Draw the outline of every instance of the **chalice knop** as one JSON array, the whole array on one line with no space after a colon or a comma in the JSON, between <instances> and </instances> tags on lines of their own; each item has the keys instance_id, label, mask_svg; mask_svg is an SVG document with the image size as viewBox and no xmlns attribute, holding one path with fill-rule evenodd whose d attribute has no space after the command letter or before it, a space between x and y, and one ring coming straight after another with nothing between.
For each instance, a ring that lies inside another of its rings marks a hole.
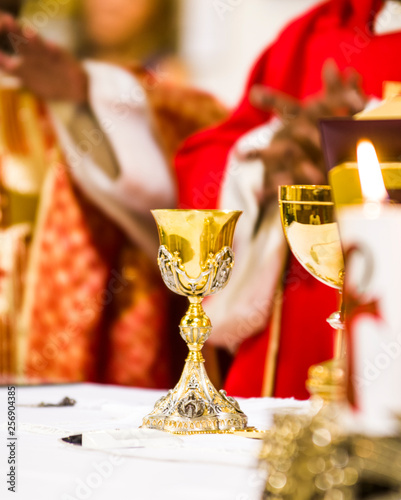
<instances>
[{"instance_id":1,"label":"chalice knop","mask_svg":"<svg viewBox=\"0 0 401 500\"><path fill-rule=\"evenodd\" d=\"M325 284L342 291L344 276L344 262L338 227L335 217L335 209L330 186L306 185L295 185L291 186L279 186L279 200L282 222L286 238L294 255L304 268L316 278ZM344 328L341 311L332 314L327 321L337 331L334 360L311 367L309 371L309 378L307 386L310 393L321 396L326 400L341 399L344 395L344 381L343 358L345 354L344 337Z\"/></svg>"},{"instance_id":2,"label":"chalice knop","mask_svg":"<svg viewBox=\"0 0 401 500\"><path fill-rule=\"evenodd\" d=\"M244 430L247 425L247 418L234 398L230 397L223 391L217 391L208 377L204 365L201 349L211 333L211 322L203 310L202 301L204 297L218 292L225 287L230 277L234 263L234 254L231 248L236 224L241 212L237 211L207 210L152 210L158 227L160 243L158 254L158 264L164 281L167 287L174 292L188 297L190 305L180 324L180 333L190 349L179 383L163 397L157 401L152 412L143 419L142 427L163 430L180 434L203 433L218 433Z\"/></svg>"}]
</instances>

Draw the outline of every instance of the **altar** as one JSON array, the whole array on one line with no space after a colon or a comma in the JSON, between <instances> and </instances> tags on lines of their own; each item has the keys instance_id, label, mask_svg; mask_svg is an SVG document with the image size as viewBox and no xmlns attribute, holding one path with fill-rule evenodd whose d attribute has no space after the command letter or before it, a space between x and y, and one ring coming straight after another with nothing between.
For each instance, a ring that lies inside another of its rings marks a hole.
<instances>
[{"instance_id":1,"label":"altar","mask_svg":"<svg viewBox=\"0 0 401 500\"><path fill-rule=\"evenodd\" d=\"M260 500L267 473L258 467L258 456L262 441L233 435L200 435L180 436L154 431L164 437L159 440L139 440L137 447L97 450L63 442L63 437L99 430L134 429L140 426L143 418L153 407L155 401L166 392L90 384L64 385L16 388L16 490L19 500L76 500L87 499L106 500L117 499L154 500L159 499ZM265 430L271 425L273 412L308 411L309 403L288 399L255 398L238 400L249 418L249 425ZM14 498L7 485L8 431L3 418L0 430L2 449L0 456L0 466L2 481L0 485L0 498ZM57 403L66 397L76 400L76 405L68 407L36 407L41 403ZM7 386L0 389L0 409L3 417L7 414Z\"/></svg>"}]
</instances>

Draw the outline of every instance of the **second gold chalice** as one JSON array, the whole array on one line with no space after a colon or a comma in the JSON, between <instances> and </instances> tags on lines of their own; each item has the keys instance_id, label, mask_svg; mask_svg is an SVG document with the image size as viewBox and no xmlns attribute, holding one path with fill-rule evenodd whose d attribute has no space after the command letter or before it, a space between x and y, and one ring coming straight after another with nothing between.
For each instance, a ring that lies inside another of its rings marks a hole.
<instances>
[{"instance_id":1,"label":"second gold chalice","mask_svg":"<svg viewBox=\"0 0 401 500\"><path fill-rule=\"evenodd\" d=\"M167 287L174 292L188 297L190 305L180 324L180 333L190 349L179 383L156 403L152 412L143 419L142 427L163 430L179 434L232 432L246 429L247 419L234 398L227 396L224 391L217 391L208 377L204 365L201 349L211 333L212 325L201 305L204 297L218 292L225 287L230 277L234 263L234 254L231 248L236 224L241 212L237 211L205 210L152 210L158 227L160 243L158 258L158 264L164 281Z\"/></svg>"},{"instance_id":2,"label":"second gold chalice","mask_svg":"<svg viewBox=\"0 0 401 500\"><path fill-rule=\"evenodd\" d=\"M324 284L342 291L344 276L344 262L338 227L335 218L335 209L330 186L302 185L293 185L279 187L279 200L282 222L286 238L294 255L304 268ZM327 400L338 400L344 396L344 381L343 358L345 354L343 325L341 312L335 312L328 318L328 322L337 331L334 360L311 367L309 371L309 379L307 383L307 388L312 395L318 395Z\"/></svg>"}]
</instances>

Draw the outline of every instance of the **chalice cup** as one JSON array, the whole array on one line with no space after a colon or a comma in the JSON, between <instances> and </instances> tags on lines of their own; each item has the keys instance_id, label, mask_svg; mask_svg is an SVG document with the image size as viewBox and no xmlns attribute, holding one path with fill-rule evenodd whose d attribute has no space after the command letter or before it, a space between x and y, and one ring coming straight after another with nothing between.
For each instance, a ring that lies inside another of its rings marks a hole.
<instances>
[{"instance_id":1,"label":"chalice cup","mask_svg":"<svg viewBox=\"0 0 401 500\"><path fill-rule=\"evenodd\" d=\"M189 308L179 324L180 334L187 344L189 351L181 378L175 388L157 401L152 412L143 419L142 427L162 430L179 434L214 433L227 433L246 429L247 417L241 410L236 400L222 391L217 391L207 375L201 351L205 342L211 334L212 325L202 306L203 297L217 293L225 287L230 277L234 263L234 254L231 248L236 224L241 212L237 211L207 210L152 210L158 227L160 243L158 254L158 263L164 282L169 289L178 294L187 296L189 300Z\"/></svg>"},{"instance_id":2,"label":"chalice cup","mask_svg":"<svg viewBox=\"0 0 401 500\"><path fill-rule=\"evenodd\" d=\"M295 185L291 186L279 186L279 201L282 223L285 235L292 252L303 267L317 279L327 285L342 291L344 276L344 262L338 227L335 217L335 209L330 186L306 185ZM327 321L336 331L336 337L334 349L335 355L334 359L319 365L312 366L309 370L309 378L307 382L307 388L311 394L320 396L325 400L338 400L343 398L345 394L345 376L343 359L345 355L344 329L342 311L331 314Z\"/></svg>"}]
</instances>

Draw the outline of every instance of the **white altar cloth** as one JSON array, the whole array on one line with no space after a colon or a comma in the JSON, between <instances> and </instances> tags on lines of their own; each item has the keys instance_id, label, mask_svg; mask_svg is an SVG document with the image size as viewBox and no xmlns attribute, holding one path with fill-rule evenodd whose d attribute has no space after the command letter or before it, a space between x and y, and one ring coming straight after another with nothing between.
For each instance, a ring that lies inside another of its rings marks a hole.
<instances>
[{"instance_id":1,"label":"white altar cloth","mask_svg":"<svg viewBox=\"0 0 401 500\"><path fill-rule=\"evenodd\" d=\"M152 410L154 402L166 392L90 384L31 387L17 387L17 405L33 405L41 402L56 403L67 396L78 401L74 407L44 408L17 406L17 493L7 491L8 454L7 445L7 387L0 387L0 499L37 500L170 500L259 500L265 479L264 473L257 468L257 457L261 443L257 440L228 435L180 436L156 447L148 447L105 450L92 450L62 442L61 437L99 429L127 429L139 427L143 417ZM309 403L292 400L282 400L267 398L239 399L241 407L248 416L250 425L265 429L269 427L273 411L281 409L306 409Z\"/></svg>"}]
</instances>

